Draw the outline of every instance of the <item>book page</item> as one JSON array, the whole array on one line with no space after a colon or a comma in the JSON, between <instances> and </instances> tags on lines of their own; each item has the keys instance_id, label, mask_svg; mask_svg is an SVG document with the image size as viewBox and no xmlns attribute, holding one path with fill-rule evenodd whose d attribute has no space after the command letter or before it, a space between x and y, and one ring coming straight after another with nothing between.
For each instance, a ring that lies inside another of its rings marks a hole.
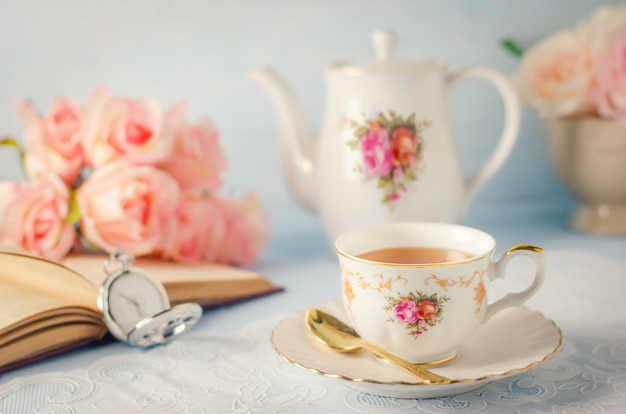
<instances>
[{"instance_id":1,"label":"book page","mask_svg":"<svg viewBox=\"0 0 626 414\"><path fill-rule=\"evenodd\" d=\"M0 371L6 370L34 359L91 341L101 339L107 331L97 307L97 297L98 289L76 272L58 263L0 244Z\"/></svg>"},{"instance_id":2,"label":"book page","mask_svg":"<svg viewBox=\"0 0 626 414\"><path fill-rule=\"evenodd\" d=\"M97 299L98 289L78 273L58 263L30 255L5 251L0 251L0 281L10 284L22 286L33 291L38 291L50 296L55 296L66 303L89 308L97 312Z\"/></svg>"},{"instance_id":3,"label":"book page","mask_svg":"<svg viewBox=\"0 0 626 414\"><path fill-rule=\"evenodd\" d=\"M35 332L54 329L54 327L70 325L76 326L80 324L100 327L101 334L97 337L101 337L106 331L102 318L98 318L95 313L88 311L83 308L62 307L52 311L31 316L29 319L23 320L1 332L0 339L0 348L4 353L4 346L13 342L19 341ZM71 341L73 338L67 338Z\"/></svg>"},{"instance_id":4,"label":"book page","mask_svg":"<svg viewBox=\"0 0 626 414\"><path fill-rule=\"evenodd\" d=\"M66 307L72 304L58 296L47 295L39 291L34 291L24 286L8 283L0 283L0 334L14 326L22 323L23 321L45 313L51 310Z\"/></svg>"},{"instance_id":5,"label":"book page","mask_svg":"<svg viewBox=\"0 0 626 414\"><path fill-rule=\"evenodd\" d=\"M188 282L229 280L248 280L263 279L261 275L248 270L219 264L209 263L187 264L176 263L163 260L147 259L137 259L133 265L150 274L165 284ZM103 264L107 257L103 255L73 255L66 258L62 261L64 265L74 270L82 275L96 286L100 286L107 276L103 269Z\"/></svg>"},{"instance_id":6,"label":"book page","mask_svg":"<svg viewBox=\"0 0 626 414\"><path fill-rule=\"evenodd\" d=\"M41 329L30 331L17 340L2 345L2 352L0 352L0 370L6 370L64 351L71 349L102 338L105 332L104 325L80 322L78 323L68 323L44 327Z\"/></svg>"},{"instance_id":7,"label":"book page","mask_svg":"<svg viewBox=\"0 0 626 414\"><path fill-rule=\"evenodd\" d=\"M43 259L15 249L11 252L9 247L0 244L0 281L4 281L59 297L76 306L84 306L97 312L97 297L99 288L108 275L104 272L104 263L108 256L104 254L78 255L69 256L59 263ZM208 304L214 303L234 301L280 290L259 274L245 269L214 263L183 264L153 259L138 259L134 265L162 282L173 304L191 300Z\"/></svg>"},{"instance_id":8,"label":"book page","mask_svg":"<svg viewBox=\"0 0 626 414\"><path fill-rule=\"evenodd\" d=\"M213 303L230 302L280 290L271 284L271 282L259 274L245 269L225 265L210 263L184 264L152 259L139 259L133 265L162 282L172 304L188 301L193 301L208 306ZM66 257L63 262L66 266L75 270L89 280L96 286L101 285L106 276L103 270L103 263L106 257L102 255L78 255Z\"/></svg>"}]
</instances>

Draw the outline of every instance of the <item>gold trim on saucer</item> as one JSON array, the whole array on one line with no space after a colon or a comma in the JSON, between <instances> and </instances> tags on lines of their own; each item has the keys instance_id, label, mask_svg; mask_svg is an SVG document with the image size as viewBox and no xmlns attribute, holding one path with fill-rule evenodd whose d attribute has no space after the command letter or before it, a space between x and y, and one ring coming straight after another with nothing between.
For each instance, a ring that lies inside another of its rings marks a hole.
<instances>
[{"instance_id":1,"label":"gold trim on saucer","mask_svg":"<svg viewBox=\"0 0 626 414\"><path fill-rule=\"evenodd\" d=\"M386 385L404 385L418 387L446 387L453 384L468 383L476 383L495 380L521 373L526 372L535 367L543 364L551 359L561 350L563 343L563 338L562 331L553 320L547 318L539 311L531 311L538 314L544 319L550 323L557 330L559 340L554 349L540 360L531 363L523 367L509 370L499 374L487 375L475 378L450 378L450 382L445 384L428 384L405 381L384 381L372 379L350 377L342 374L335 374L317 369L303 364L297 361L291 359L280 350L275 342L275 335L279 326L285 319L281 320L277 326L273 329L270 339L274 351L283 359L289 363L310 372L332 378L338 378L352 382L373 384ZM314 335L305 328L306 335ZM302 315L303 325L304 323L304 312L298 312Z\"/></svg>"}]
</instances>

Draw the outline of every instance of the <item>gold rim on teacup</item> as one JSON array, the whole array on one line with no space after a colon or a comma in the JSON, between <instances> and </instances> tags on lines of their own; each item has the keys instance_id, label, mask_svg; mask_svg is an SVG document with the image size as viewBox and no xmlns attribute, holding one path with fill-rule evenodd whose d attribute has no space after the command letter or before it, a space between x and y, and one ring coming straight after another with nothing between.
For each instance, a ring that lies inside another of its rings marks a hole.
<instances>
[{"instance_id":1,"label":"gold rim on teacup","mask_svg":"<svg viewBox=\"0 0 626 414\"><path fill-rule=\"evenodd\" d=\"M478 229L466 226L456 224L429 222L399 222L392 224L395 226L428 226L446 228L453 227L457 229L479 234L490 243L492 247L483 253L475 254L468 252L471 256L467 258L442 262L422 263L417 264L388 262L365 259L359 256L362 252L355 254L348 253L340 248L339 245L344 237L348 237L355 232L362 231L379 227L385 227L389 224L379 224L359 227L345 233L336 240L335 245L335 249L338 254L353 261L379 266L401 268L427 268L453 266L457 265L481 260L492 255L495 251L496 241L490 234ZM432 246L424 243L424 247L435 247L448 248L448 246ZM505 254L510 252L513 248L506 251ZM391 247L400 247L398 246L388 246ZM529 245L522 245L527 246L534 247Z\"/></svg>"}]
</instances>

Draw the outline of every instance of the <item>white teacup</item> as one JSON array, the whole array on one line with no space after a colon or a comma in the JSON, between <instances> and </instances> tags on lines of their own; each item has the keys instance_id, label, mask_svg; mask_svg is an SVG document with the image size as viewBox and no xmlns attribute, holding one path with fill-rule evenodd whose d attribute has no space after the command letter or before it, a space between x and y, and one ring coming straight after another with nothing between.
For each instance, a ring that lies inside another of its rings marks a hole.
<instances>
[{"instance_id":1,"label":"white teacup","mask_svg":"<svg viewBox=\"0 0 626 414\"><path fill-rule=\"evenodd\" d=\"M483 231L454 224L410 222L406 223L389 223L358 228L345 233L337 238L335 246L339 257L344 303L353 326L364 339L413 363L424 364L441 364L456 357L458 347L474 333L479 325L504 308L521 304L535 293L543 282L545 267L543 249L528 245L517 245L507 250L499 260L491 261L496 244L494 238ZM488 303L487 292L490 281L504 276L506 267L510 260L517 255L529 256L537 267L532 284L522 291L511 293L492 303Z\"/></svg>"}]
</instances>

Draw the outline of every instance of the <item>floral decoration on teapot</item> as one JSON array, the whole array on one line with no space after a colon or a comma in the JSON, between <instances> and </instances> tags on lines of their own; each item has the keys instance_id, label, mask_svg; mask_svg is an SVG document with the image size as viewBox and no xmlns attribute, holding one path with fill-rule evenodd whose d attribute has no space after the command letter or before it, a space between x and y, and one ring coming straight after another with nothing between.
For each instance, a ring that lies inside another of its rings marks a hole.
<instances>
[{"instance_id":1,"label":"floral decoration on teapot","mask_svg":"<svg viewBox=\"0 0 626 414\"><path fill-rule=\"evenodd\" d=\"M424 132L431 124L428 120L417 121L414 113L405 118L390 109L387 115L381 111L375 119L365 118L361 124L352 119L349 124L354 130L354 139L348 140L347 145L352 149L360 152L362 164L358 163L355 167L355 171L365 174L368 179L377 179L377 186L383 190L384 194L381 203L388 206L391 212L394 208L394 205L407 190L406 181L415 181L423 168L422 161L422 156L424 140L423 136Z\"/></svg>"}]
</instances>

